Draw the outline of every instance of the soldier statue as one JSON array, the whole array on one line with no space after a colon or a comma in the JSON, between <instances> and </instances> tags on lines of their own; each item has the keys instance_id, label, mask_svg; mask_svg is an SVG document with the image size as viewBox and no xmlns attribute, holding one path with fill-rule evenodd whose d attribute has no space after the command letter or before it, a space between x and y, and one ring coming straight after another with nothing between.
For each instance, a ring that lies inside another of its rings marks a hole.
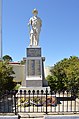
<instances>
[{"instance_id":1,"label":"soldier statue","mask_svg":"<svg viewBox=\"0 0 79 119\"><path fill-rule=\"evenodd\" d=\"M38 12L35 8L32 12L34 15L34 16L30 18L28 25L29 29L30 41L30 46L38 46L39 42L39 36L41 29L42 23L41 19L37 16Z\"/></svg>"}]
</instances>

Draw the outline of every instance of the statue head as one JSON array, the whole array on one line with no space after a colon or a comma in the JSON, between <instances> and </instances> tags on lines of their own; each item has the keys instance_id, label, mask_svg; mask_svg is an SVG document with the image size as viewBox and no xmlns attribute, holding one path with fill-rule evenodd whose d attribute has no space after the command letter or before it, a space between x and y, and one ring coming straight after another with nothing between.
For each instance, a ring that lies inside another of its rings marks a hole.
<instances>
[{"instance_id":1,"label":"statue head","mask_svg":"<svg viewBox=\"0 0 79 119\"><path fill-rule=\"evenodd\" d=\"M36 8L31 12L34 14L35 17L38 13L38 12Z\"/></svg>"}]
</instances>

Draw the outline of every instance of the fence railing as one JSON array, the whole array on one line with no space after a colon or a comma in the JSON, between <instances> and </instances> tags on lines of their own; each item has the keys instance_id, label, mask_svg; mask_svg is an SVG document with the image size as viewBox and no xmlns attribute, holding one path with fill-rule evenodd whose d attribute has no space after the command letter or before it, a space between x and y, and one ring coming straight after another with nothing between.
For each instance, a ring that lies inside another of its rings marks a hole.
<instances>
[{"instance_id":1,"label":"fence railing","mask_svg":"<svg viewBox=\"0 0 79 119\"><path fill-rule=\"evenodd\" d=\"M7 92L4 96L0 97L0 112L3 113L14 113L16 114L21 112L22 113L47 113L45 114L50 113L61 113L59 112L63 113L68 112L78 113L79 111L79 101L78 94L75 94L74 91L52 91L48 92L47 88L46 91L40 90L42 91L37 90L37 91L32 90L34 91L29 90L29 91L24 90L23 92L23 90L17 91L13 91Z\"/></svg>"},{"instance_id":2,"label":"fence railing","mask_svg":"<svg viewBox=\"0 0 79 119\"><path fill-rule=\"evenodd\" d=\"M0 95L0 113L15 113L16 115L16 108L14 107L16 107L15 103L16 105L16 99L15 101L16 97L16 93L19 91L7 91L3 94L5 95Z\"/></svg>"}]
</instances>

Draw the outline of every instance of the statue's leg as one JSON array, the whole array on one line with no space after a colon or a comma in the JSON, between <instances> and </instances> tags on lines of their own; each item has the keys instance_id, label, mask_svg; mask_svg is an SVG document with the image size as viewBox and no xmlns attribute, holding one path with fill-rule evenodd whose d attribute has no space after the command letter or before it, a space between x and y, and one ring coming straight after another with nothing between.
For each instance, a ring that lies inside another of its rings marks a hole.
<instances>
[{"instance_id":1,"label":"statue's leg","mask_svg":"<svg viewBox=\"0 0 79 119\"><path fill-rule=\"evenodd\" d=\"M31 32L30 37L30 45L33 45L33 34Z\"/></svg>"},{"instance_id":2,"label":"statue's leg","mask_svg":"<svg viewBox=\"0 0 79 119\"><path fill-rule=\"evenodd\" d=\"M37 46L39 43L39 35L37 35Z\"/></svg>"},{"instance_id":3,"label":"statue's leg","mask_svg":"<svg viewBox=\"0 0 79 119\"><path fill-rule=\"evenodd\" d=\"M34 36L34 46L38 45L37 44L37 39L35 34Z\"/></svg>"},{"instance_id":4,"label":"statue's leg","mask_svg":"<svg viewBox=\"0 0 79 119\"><path fill-rule=\"evenodd\" d=\"M36 34L36 47L38 44L38 39Z\"/></svg>"},{"instance_id":5,"label":"statue's leg","mask_svg":"<svg viewBox=\"0 0 79 119\"><path fill-rule=\"evenodd\" d=\"M37 44L37 39L35 34L35 47Z\"/></svg>"},{"instance_id":6,"label":"statue's leg","mask_svg":"<svg viewBox=\"0 0 79 119\"><path fill-rule=\"evenodd\" d=\"M37 33L35 33L35 46L37 46Z\"/></svg>"},{"instance_id":7,"label":"statue's leg","mask_svg":"<svg viewBox=\"0 0 79 119\"><path fill-rule=\"evenodd\" d=\"M35 30L33 30L33 44L35 47L35 38L36 40L35 35Z\"/></svg>"}]
</instances>

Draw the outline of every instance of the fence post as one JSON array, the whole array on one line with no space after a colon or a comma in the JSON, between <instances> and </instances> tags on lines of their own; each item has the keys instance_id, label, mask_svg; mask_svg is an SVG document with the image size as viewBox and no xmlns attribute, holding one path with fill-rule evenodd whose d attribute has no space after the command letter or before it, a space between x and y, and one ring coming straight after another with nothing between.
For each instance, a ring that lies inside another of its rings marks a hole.
<instances>
[{"instance_id":1,"label":"fence post","mask_svg":"<svg viewBox=\"0 0 79 119\"><path fill-rule=\"evenodd\" d=\"M47 97L48 91L46 87L46 115L48 113L47 110Z\"/></svg>"},{"instance_id":2,"label":"fence post","mask_svg":"<svg viewBox=\"0 0 79 119\"><path fill-rule=\"evenodd\" d=\"M14 103L15 111L15 115L17 115L16 108L16 91L14 91Z\"/></svg>"}]
</instances>

